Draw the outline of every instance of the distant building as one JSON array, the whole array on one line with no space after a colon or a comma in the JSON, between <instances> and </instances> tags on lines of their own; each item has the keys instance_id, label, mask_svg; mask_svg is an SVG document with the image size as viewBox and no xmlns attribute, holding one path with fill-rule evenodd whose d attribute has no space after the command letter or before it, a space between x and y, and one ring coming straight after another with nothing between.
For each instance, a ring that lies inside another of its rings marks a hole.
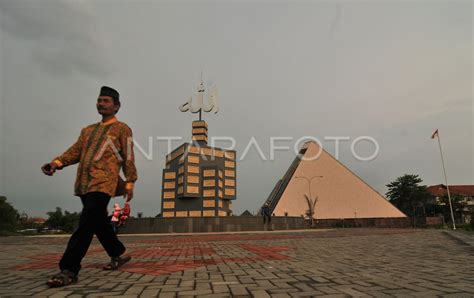
<instances>
[{"instance_id":1,"label":"distant building","mask_svg":"<svg viewBox=\"0 0 474 298\"><path fill-rule=\"evenodd\" d=\"M309 217L309 205L304 195L308 195L313 199L317 197L313 218L318 219L378 218L405 218L406 216L363 180L323 149L315 142L306 142L283 177L277 183L266 201L275 216L298 216Z\"/></svg>"},{"instance_id":2,"label":"distant building","mask_svg":"<svg viewBox=\"0 0 474 298\"><path fill-rule=\"evenodd\" d=\"M474 185L449 185L450 195L458 195L463 197L463 202L467 205L462 212L461 217L462 215L462 222L467 223L471 221L472 215L474 211ZM436 203L441 204L445 204L439 201L441 198L447 195L447 190L446 185L442 184L437 184L439 185L435 185L427 187L427 191L434 197Z\"/></svg>"},{"instance_id":3,"label":"distant building","mask_svg":"<svg viewBox=\"0 0 474 298\"><path fill-rule=\"evenodd\" d=\"M43 224L47 221L46 220L45 218L37 217L30 217L29 219L28 217L28 222L38 224Z\"/></svg>"}]
</instances>

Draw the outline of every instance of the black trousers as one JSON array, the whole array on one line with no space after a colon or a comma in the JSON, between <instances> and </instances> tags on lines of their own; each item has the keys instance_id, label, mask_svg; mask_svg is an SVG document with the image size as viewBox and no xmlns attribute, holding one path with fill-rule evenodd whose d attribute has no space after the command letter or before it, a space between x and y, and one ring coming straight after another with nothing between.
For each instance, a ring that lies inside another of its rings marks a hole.
<instances>
[{"instance_id":1,"label":"black trousers","mask_svg":"<svg viewBox=\"0 0 474 298\"><path fill-rule=\"evenodd\" d=\"M69 240L67 247L59 264L60 270L69 270L77 275L81 268L81 261L85 256L95 234L107 253L111 257L116 257L122 255L125 251L124 245L118 240L117 236L114 232L107 215L107 206L110 200L110 196L104 193L98 192L92 192L81 196L83 207L79 222L79 226L74 232Z\"/></svg>"},{"instance_id":2,"label":"black trousers","mask_svg":"<svg viewBox=\"0 0 474 298\"><path fill-rule=\"evenodd\" d=\"M266 224L266 223L270 224L271 222L271 216L267 215L263 215L263 223Z\"/></svg>"}]
</instances>

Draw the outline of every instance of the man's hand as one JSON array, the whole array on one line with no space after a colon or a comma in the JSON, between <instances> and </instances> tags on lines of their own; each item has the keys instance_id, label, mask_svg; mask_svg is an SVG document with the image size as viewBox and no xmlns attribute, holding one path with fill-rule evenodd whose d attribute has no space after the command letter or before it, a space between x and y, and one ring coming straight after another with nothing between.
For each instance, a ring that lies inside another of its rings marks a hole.
<instances>
[{"instance_id":1,"label":"man's hand","mask_svg":"<svg viewBox=\"0 0 474 298\"><path fill-rule=\"evenodd\" d=\"M57 169L57 165L53 162L45 164L41 167L42 172L46 175L51 176L52 176L56 170Z\"/></svg>"},{"instance_id":2,"label":"man's hand","mask_svg":"<svg viewBox=\"0 0 474 298\"><path fill-rule=\"evenodd\" d=\"M133 196L133 189L127 189L126 188L124 197L126 200L126 202L128 202L132 200Z\"/></svg>"}]
</instances>

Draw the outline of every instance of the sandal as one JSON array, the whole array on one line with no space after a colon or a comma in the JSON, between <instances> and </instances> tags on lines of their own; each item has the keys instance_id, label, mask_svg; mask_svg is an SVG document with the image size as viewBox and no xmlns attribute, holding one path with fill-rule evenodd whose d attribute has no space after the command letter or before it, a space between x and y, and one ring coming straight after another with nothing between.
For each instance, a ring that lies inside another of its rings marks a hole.
<instances>
[{"instance_id":1,"label":"sandal","mask_svg":"<svg viewBox=\"0 0 474 298\"><path fill-rule=\"evenodd\" d=\"M78 280L77 275L72 272L68 270L62 270L61 272L51 277L51 278L45 283L51 287L61 287L77 283Z\"/></svg>"},{"instance_id":2,"label":"sandal","mask_svg":"<svg viewBox=\"0 0 474 298\"><path fill-rule=\"evenodd\" d=\"M117 269L126 263L131 260L131 256L127 255L126 256L118 257L112 257L110 263L104 266L103 269L104 270L115 270Z\"/></svg>"}]
</instances>

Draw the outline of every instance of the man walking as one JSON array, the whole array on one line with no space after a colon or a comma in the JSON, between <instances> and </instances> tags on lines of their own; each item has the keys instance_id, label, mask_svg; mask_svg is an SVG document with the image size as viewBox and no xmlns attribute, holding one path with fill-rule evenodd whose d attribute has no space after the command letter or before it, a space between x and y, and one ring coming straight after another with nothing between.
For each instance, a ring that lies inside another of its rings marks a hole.
<instances>
[{"instance_id":1,"label":"man walking","mask_svg":"<svg viewBox=\"0 0 474 298\"><path fill-rule=\"evenodd\" d=\"M107 206L111 197L124 195L128 203L133 197L134 182L138 179L134 159L132 131L125 123L118 121L115 115L121 107L118 91L104 85L101 89L97 102L98 113L102 116L102 121L83 128L77 141L64 153L49 163L43 165L42 170L45 175L52 176L56 170L78 163L77 175L75 185L75 195L80 197L83 207L78 227L72 235L59 265L61 272L55 275L48 280L47 284L53 287L58 287L77 282L77 276L81 268L81 261L86 254L94 235L95 234L111 259L110 263L103 268L107 270L115 270L132 258L125 254L126 249L117 237L113 230L107 215ZM124 182L119 174L121 168L125 177Z\"/></svg>"},{"instance_id":2,"label":"man walking","mask_svg":"<svg viewBox=\"0 0 474 298\"><path fill-rule=\"evenodd\" d=\"M261 210L261 214L263 218L263 222L265 226L267 224L270 225L269 231L270 230L272 230L271 225L271 212L268 203L265 203Z\"/></svg>"}]
</instances>

